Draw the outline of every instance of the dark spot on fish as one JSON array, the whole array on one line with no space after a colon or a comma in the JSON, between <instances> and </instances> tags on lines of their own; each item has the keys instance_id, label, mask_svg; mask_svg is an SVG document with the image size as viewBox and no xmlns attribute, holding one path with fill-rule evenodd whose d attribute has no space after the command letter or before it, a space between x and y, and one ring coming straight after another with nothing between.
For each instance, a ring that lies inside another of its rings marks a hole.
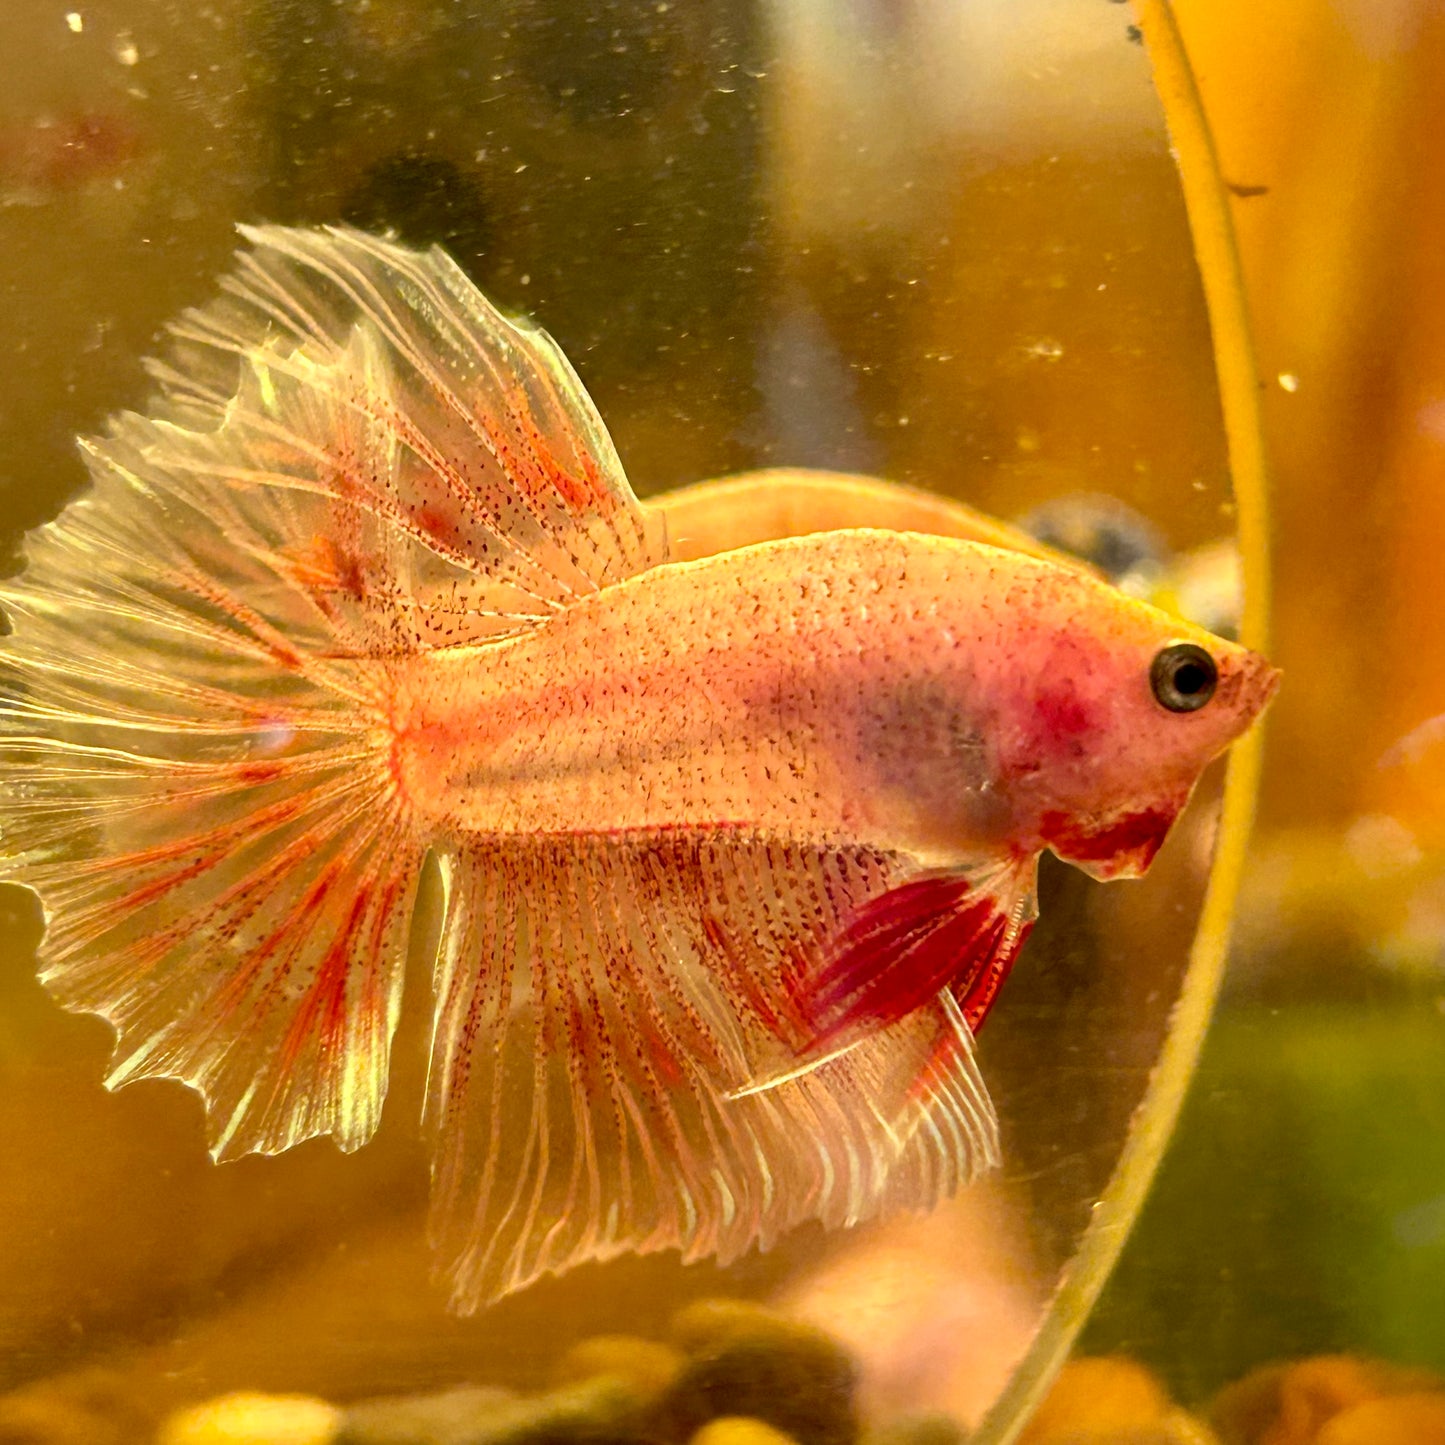
<instances>
[{"instance_id":1,"label":"dark spot on fish","mask_svg":"<svg viewBox=\"0 0 1445 1445\"><path fill-rule=\"evenodd\" d=\"M1270 187L1266 185L1254 185L1231 182L1226 180L1224 184L1231 195L1244 199L1259 197L1269 193Z\"/></svg>"}]
</instances>

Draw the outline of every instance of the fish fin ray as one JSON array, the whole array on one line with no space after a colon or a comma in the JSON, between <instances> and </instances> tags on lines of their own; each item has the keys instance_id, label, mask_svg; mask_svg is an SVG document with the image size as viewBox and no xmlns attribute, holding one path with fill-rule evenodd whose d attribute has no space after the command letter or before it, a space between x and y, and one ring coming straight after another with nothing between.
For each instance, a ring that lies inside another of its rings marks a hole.
<instances>
[{"instance_id":1,"label":"fish fin ray","mask_svg":"<svg viewBox=\"0 0 1445 1445\"><path fill-rule=\"evenodd\" d=\"M665 523L636 502L600 417L562 353L542 330L498 312L440 249L418 252L347 228L241 227L249 244L215 301L185 313L171 328L175 355L150 369L161 390L149 416L122 415L90 450L188 525L197 511L220 518L227 544L245 553L253 604L277 624L360 654L472 643L532 627L573 600L666 559Z\"/></svg>"},{"instance_id":2,"label":"fish fin ray","mask_svg":"<svg viewBox=\"0 0 1445 1445\"><path fill-rule=\"evenodd\" d=\"M386 1088L388 1048L399 1002L413 891L426 844L399 799L390 767L391 654L423 645L392 594L344 587L336 549L385 539L316 474L271 483L293 460L297 435L315 447L333 420L366 432L344 444L363 473L387 460L387 437L336 399L344 380L364 375L374 400L395 391L366 324L346 322L330 356L239 329L253 352L240 388L201 369L172 385L156 416L117 418L107 438L83 444L93 486L57 519L28 538L26 572L0 585L13 633L0 649L0 876L34 889L47 912L42 979L62 1005L108 1018L119 1036L112 1085L143 1077L176 1077L202 1093L215 1152L278 1151L318 1133L354 1149L374 1130ZM295 362L290 391L265 374L272 354ZM296 435L262 437L255 417L286 418Z\"/></svg>"},{"instance_id":3,"label":"fish fin ray","mask_svg":"<svg viewBox=\"0 0 1445 1445\"><path fill-rule=\"evenodd\" d=\"M852 1046L819 1067L845 1074L855 1110L871 1110L881 1129L886 1129L894 1157L874 1213L928 1209L952 1195L982 1173L997 1167L1001 1159L997 1117L976 1059L973 1036L951 991L946 989L912 1013L855 1041Z\"/></svg>"},{"instance_id":4,"label":"fish fin ray","mask_svg":"<svg viewBox=\"0 0 1445 1445\"><path fill-rule=\"evenodd\" d=\"M215 1157L278 1152L325 1133L346 1151L363 1145L376 1128L386 1090L390 1041L397 1021L414 890L423 852L396 808L388 807L375 759L343 736L308 733L301 751L261 758L228 757L209 735L183 750L162 735L160 751L139 751L156 733L129 738L131 750L12 735L2 736L4 821L0 874L38 893L48 922L40 951L40 980L59 1005L105 1018L117 1033L108 1088L145 1078L173 1078L193 1088L204 1100L208 1141Z\"/></svg>"},{"instance_id":5,"label":"fish fin ray","mask_svg":"<svg viewBox=\"0 0 1445 1445\"><path fill-rule=\"evenodd\" d=\"M952 991L968 1028L976 1034L1037 917L1035 856L996 864L922 872L866 902L828 943L822 962L804 983L804 1007L810 1021L810 1040L804 1056L836 1054L852 1040L898 1021L947 989Z\"/></svg>"},{"instance_id":6,"label":"fish fin ray","mask_svg":"<svg viewBox=\"0 0 1445 1445\"><path fill-rule=\"evenodd\" d=\"M170 531L145 501L115 495L116 480L103 469L94 491L31 539L28 572L0 587L15 630L0 653L0 876L36 891L46 912L40 979L62 1007L105 1017L118 1034L110 1086L148 1077L178 1079L203 1095L210 1146L217 1155L279 1151L316 1134L331 1134L344 1149L359 1147L375 1128L386 1087L388 1049L399 1005L413 889L424 848L392 797L379 670L314 655L252 610L232 572L203 573L191 548L210 545L200 528Z\"/></svg>"},{"instance_id":7,"label":"fish fin ray","mask_svg":"<svg viewBox=\"0 0 1445 1445\"><path fill-rule=\"evenodd\" d=\"M434 1149L433 1234L452 1270L453 1302L467 1310L586 1260L668 1248L725 1262L813 1217L831 1226L853 1223L891 1207L926 1207L998 1158L993 1116L965 1034L961 1046L937 999L788 1083L749 1095L745 1080L790 1055L806 1021L788 1001L813 949L867 898L886 889L900 859L860 849L810 847L723 832L700 835L470 842L442 858L448 901L436 979L436 1015L426 1109Z\"/></svg>"}]
</instances>

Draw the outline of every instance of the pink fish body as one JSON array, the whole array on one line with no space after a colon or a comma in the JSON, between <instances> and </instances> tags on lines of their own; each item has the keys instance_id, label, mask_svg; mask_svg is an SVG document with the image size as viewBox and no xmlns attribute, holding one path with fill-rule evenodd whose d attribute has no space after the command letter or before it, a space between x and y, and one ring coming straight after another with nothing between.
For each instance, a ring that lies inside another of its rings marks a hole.
<instances>
[{"instance_id":1,"label":"pink fish body","mask_svg":"<svg viewBox=\"0 0 1445 1445\"><path fill-rule=\"evenodd\" d=\"M996 1124L971 1044L1034 919L1033 872L1046 847L1103 879L1144 872L1208 762L1253 722L1277 683L1264 659L1122 596L1081 569L967 540L859 529L764 543L671 563L660 515L636 503L595 410L549 339L496 313L449 260L351 232L264 228L215 303L181 318L152 416L122 415L88 451L96 486L33 543L28 574L3 591L16 628L4 658L17 687L1 718L0 861L47 909L43 979L62 1004L109 1018L119 1038L111 1085L146 1076L179 1077L204 1096L214 1153L276 1152L318 1133L356 1149L376 1127L399 1004L414 887L428 851L439 857L447 891L425 1116L434 1151L434 1226L462 1309L588 1259L666 1247L727 1260L812 1217L835 1226L942 1198L997 1161Z\"/></svg>"},{"instance_id":2,"label":"pink fish body","mask_svg":"<svg viewBox=\"0 0 1445 1445\"><path fill-rule=\"evenodd\" d=\"M1225 694L1267 686L1269 674L1245 654L1177 621L1138 609L1086 574L972 543L918 535L859 530L778 541L682 565L652 569L567 610L546 628L505 641L421 656L395 676L396 783L408 803L445 827L474 832L608 832L708 825L758 828L906 851L938 867L1049 847L1105 876L1142 872L1195 784L1199 749L1221 750L1234 734L1227 705L1182 725L1151 696L1147 673L1161 640L1206 642L1219 653ZM1115 739L1133 744L1127 755L1095 746ZM1141 832L1137 844L1120 849L1121 829Z\"/></svg>"}]
</instances>

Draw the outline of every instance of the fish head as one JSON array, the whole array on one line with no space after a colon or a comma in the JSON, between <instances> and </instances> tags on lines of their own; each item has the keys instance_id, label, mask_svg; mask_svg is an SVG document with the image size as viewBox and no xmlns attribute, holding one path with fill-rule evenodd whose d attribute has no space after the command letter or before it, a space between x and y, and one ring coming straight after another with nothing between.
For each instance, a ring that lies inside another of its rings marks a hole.
<instances>
[{"instance_id":1,"label":"fish head","mask_svg":"<svg viewBox=\"0 0 1445 1445\"><path fill-rule=\"evenodd\" d=\"M1277 689L1280 673L1263 657L1079 573L1044 594L1038 615L1020 614L1014 675L1007 688L1000 769L1013 798L1014 815L1035 843L1100 879L1142 876L1156 855L1208 764L1251 727Z\"/></svg>"}]
</instances>

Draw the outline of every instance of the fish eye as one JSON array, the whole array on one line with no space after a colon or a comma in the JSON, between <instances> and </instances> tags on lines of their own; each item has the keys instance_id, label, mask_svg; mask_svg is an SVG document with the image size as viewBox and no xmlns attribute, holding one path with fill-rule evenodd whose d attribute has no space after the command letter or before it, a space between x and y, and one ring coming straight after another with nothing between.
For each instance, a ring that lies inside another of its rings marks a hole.
<instances>
[{"instance_id":1,"label":"fish eye","mask_svg":"<svg viewBox=\"0 0 1445 1445\"><path fill-rule=\"evenodd\" d=\"M1179 713L1195 711L1206 705L1214 694L1218 679L1218 666L1209 653L1199 646L1188 643L1177 643L1163 649L1154 657L1150 671L1151 686L1156 699L1166 709Z\"/></svg>"}]
</instances>

